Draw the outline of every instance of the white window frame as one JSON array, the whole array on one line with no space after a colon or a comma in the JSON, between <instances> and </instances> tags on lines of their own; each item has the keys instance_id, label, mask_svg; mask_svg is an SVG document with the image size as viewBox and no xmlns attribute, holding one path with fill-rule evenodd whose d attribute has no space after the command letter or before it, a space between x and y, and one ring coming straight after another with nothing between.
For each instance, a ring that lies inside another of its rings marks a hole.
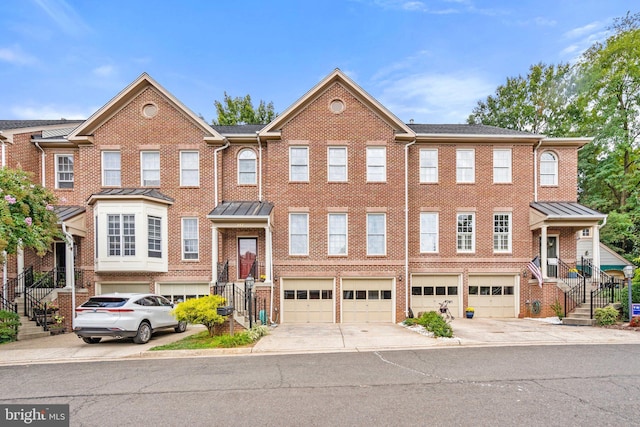
<instances>
[{"instance_id":1,"label":"white window frame","mask_svg":"<svg viewBox=\"0 0 640 427\"><path fill-rule=\"evenodd\" d=\"M161 170L160 165L160 152L156 150L140 151L140 165L141 187L159 187L161 182L160 177ZM147 165L145 160L153 160L153 165ZM157 173L157 179L151 179L156 177L149 176L155 173Z\"/></svg>"},{"instance_id":2,"label":"white window frame","mask_svg":"<svg viewBox=\"0 0 640 427\"><path fill-rule=\"evenodd\" d=\"M493 183L512 183L512 149L507 149L502 148L498 149L493 149Z\"/></svg>"},{"instance_id":3,"label":"white window frame","mask_svg":"<svg viewBox=\"0 0 640 427\"><path fill-rule=\"evenodd\" d=\"M55 154L55 170L56 168L55 177L55 188L60 189L74 189L74 158L73 154ZM67 160L66 164L62 165L61 166L60 162L63 158ZM68 178L63 180L63 177Z\"/></svg>"},{"instance_id":4,"label":"white window frame","mask_svg":"<svg viewBox=\"0 0 640 427\"><path fill-rule=\"evenodd\" d=\"M494 212L493 217L493 249L495 253L512 253L512 214L508 212ZM504 217L499 225L497 216ZM506 224L503 222L506 217ZM504 229L506 226L506 232Z\"/></svg>"},{"instance_id":5,"label":"white window frame","mask_svg":"<svg viewBox=\"0 0 640 427\"><path fill-rule=\"evenodd\" d=\"M196 217L182 217L181 223L182 261L195 261L199 260L199 219ZM195 251L190 249L195 246Z\"/></svg>"},{"instance_id":6,"label":"white window frame","mask_svg":"<svg viewBox=\"0 0 640 427\"><path fill-rule=\"evenodd\" d=\"M135 214L107 214L107 228L108 250L107 255L110 257L136 257L136 239Z\"/></svg>"},{"instance_id":7,"label":"white window frame","mask_svg":"<svg viewBox=\"0 0 640 427\"><path fill-rule=\"evenodd\" d=\"M458 253L475 253L475 233L476 229L475 224L475 213L471 212L458 212L456 218L456 247ZM462 216L466 217L470 216L471 222L469 223L467 218L461 218ZM461 225L461 220L465 221Z\"/></svg>"},{"instance_id":8,"label":"white window frame","mask_svg":"<svg viewBox=\"0 0 640 427\"><path fill-rule=\"evenodd\" d=\"M122 177L121 170L122 165L121 162L121 151L117 150L106 150L102 152L102 185L110 187L119 187L122 185L121 181ZM114 160L117 154L117 167L115 166L108 165L107 157L114 156ZM115 175L117 171L117 180Z\"/></svg>"},{"instance_id":9,"label":"white window frame","mask_svg":"<svg viewBox=\"0 0 640 427\"><path fill-rule=\"evenodd\" d=\"M558 158L556 154L550 151L546 151L541 154L540 159L540 186L558 186Z\"/></svg>"},{"instance_id":10,"label":"white window frame","mask_svg":"<svg viewBox=\"0 0 640 427\"><path fill-rule=\"evenodd\" d=\"M456 149L456 183L475 183L475 149Z\"/></svg>"},{"instance_id":11,"label":"white window frame","mask_svg":"<svg viewBox=\"0 0 640 427\"><path fill-rule=\"evenodd\" d=\"M305 146L291 146L289 149L289 180L292 182L309 182L309 147ZM305 152L303 156L294 156L294 152L299 153Z\"/></svg>"},{"instance_id":12,"label":"white window frame","mask_svg":"<svg viewBox=\"0 0 640 427\"><path fill-rule=\"evenodd\" d=\"M297 212L289 214L289 255L296 256L308 256L309 252L309 214ZM304 219L304 229L294 230L293 226L294 222L294 218L300 219ZM294 246L294 240L297 240L302 238L302 242L297 242ZM294 247L296 248L300 247L300 250L294 252Z\"/></svg>"},{"instance_id":13,"label":"white window frame","mask_svg":"<svg viewBox=\"0 0 640 427\"><path fill-rule=\"evenodd\" d=\"M348 154L347 147L328 147L327 152L327 157L328 171L327 169L328 182L348 182ZM332 153L343 153L343 156L332 156Z\"/></svg>"},{"instance_id":14,"label":"white window frame","mask_svg":"<svg viewBox=\"0 0 640 427\"><path fill-rule=\"evenodd\" d=\"M147 256L150 258L162 258L162 218L157 216L151 215L147 215L147 240L148 252Z\"/></svg>"},{"instance_id":15,"label":"white window frame","mask_svg":"<svg viewBox=\"0 0 640 427\"><path fill-rule=\"evenodd\" d=\"M435 253L439 252L439 214L436 212L420 212L420 253ZM433 242L433 245L429 244Z\"/></svg>"},{"instance_id":16,"label":"white window frame","mask_svg":"<svg viewBox=\"0 0 640 427\"><path fill-rule=\"evenodd\" d=\"M199 165L199 151L180 151L180 186L197 187L200 185ZM188 158L195 155L195 165L193 158Z\"/></svg>"},{"instance_id":17,"label":"white window frame","mask_svg":"<svg viewBox=\"0 0 640 427\"><path fill-rule=\"evenodd\" d=\"M367 256L386 256L386 245L387 241L386 234L386 213L367 213ZM376 230L372 230L372 227L376 225L373 220L375 218L377 219L382 218L382 233ZM374 251L374 239L382 239L382 251Z\"/></svg>"},{"instance_id":18,"label":"white window frame","mask_svg":"<svg viewBox=\"0 0 640 427\"><path fill-rule=\"evenodd\" d=\"M387 179L386 174L386 147L380 146L372 146L366 148L367 181L368 182L386 182ZM377 156L373 154L377 152Z\"/></svg>"},{"instance_id":19,"label":"white window frame","mask_svg":"<svg viewBox=\"0 0 640 427\"><path fill-rule=\"evenodd\" d=\"M438 161L438 149L420 149L420 183L437 183L439 178Z\"/></svg>"},{"instance_id":20,"label":"white window frame","mask_svg":"<svg viewBox=\"0 0 640 427\"><path fill-rule=\"evenodd\" d=\"M246 148L241 150L238 154L237 163L237 181L238 185L257 185L257 154L251 149ZM251 169L244 170L243 166L245 166L251 165Z\"/></svg>"},{"instance_id":21,"label":"white window frame","mask_svg":"<svg viewBox=\"0 0 640 427\"><path fill-rule=\"evenodd\" d=\"M328 236L328 255L335 256L344 256L348 255L348 215L345 213L330 213L327 220ZM334 226L338 224L331 220L339 218L343 220L344 229L336 229ZM344 249L342 252L332 250L339 246Z\"/></svg>"}]
</instances>

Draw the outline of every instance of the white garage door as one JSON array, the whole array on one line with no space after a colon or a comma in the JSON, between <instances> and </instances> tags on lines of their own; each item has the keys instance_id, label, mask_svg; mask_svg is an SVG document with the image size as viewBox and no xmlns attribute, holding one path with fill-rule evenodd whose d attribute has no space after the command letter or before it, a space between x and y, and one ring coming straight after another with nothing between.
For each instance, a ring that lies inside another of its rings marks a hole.
<instances>
[{"instance_id":1,"label":"white garage door","mask_svg":"<svg viewBox=\"0 0 640 427\"><path fill-rule=\"evenodd\" d=\"M453 316L459 316L460 299L459 284L460 275L412 275L411 298L411 308L416 318L420 312L434 311L439 312L440 304L447 300L451 301L448 306Z\"/></svg>"},{"instance_id":2,"label":"white garage door","mask_svg":"<svg viewBox=\"0 0 640 427\"><path fill-rule=\"evenodd\" d=\"M210 294L209 283L196 283L180 284L176 283L168 284L158 284L158 294L162 295L174 303L178 303L190 299L206 296Z\"/></svg>"},{"instance_id":3,"label":"white garage door","mask_svg":"<svg viewBox=\"0 0 640 427\"><path fill-rule=\"evenodd\" d=\"M482 317L509 318L516 316L515 286L516 280L516 276L495 276L469 275L469 292L468 301L470 306L474 307L475 311L475 316Z\"/></svg>"},{"instance_id":4,"label":"white garage door","mask_svg":"<svg viewBox=\"0 0 640 427\"><path fill-rule=\"evenodd\" d=\"M130 284L132 283L124 284L120 284L111 283L107 284L100 284L100 294L115 293L115 292L122 293L150 293L149 283Z\"/></svg>"},{"instance_id":5,"label":"white garage door","mask_svg":"<svg viewBox=\"0 0 640 427\"><path fill-rule=\"evenodd\" d=\"M334 310L335 302L333 294L334 284L334 279L282 279L282 286L283 291L282 298L282 323L334 323Z\"/></svg>"},{"instance_id":6,"label":"white garage door","mask_svg":"<svg viewBox=\"0 0 640 427\"><path fill-rule=\"evenodd\" d=\"M394 322L393 303L393 279L343 279L342 284L342 323L381 323Z\"/></svg>"}]
</instances>

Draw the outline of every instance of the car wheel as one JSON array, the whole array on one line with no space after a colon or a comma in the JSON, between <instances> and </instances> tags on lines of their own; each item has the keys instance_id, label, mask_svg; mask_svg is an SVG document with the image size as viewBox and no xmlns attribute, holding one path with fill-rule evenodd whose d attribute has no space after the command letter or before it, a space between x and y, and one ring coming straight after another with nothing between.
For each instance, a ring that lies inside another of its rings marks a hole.
<instances>
[{"instance_id":1,"label":"car wheel","mask_svg":"<svg viewBox=\"0 0 640 427\"><path fill-rule=\"evenodd\" d=\"M138 329L137 334L133 339L134 342L138 344L143 344L147 343L150 339L152 334L152 330L150 324L145 321L140 324Z\"/></svg>"},{"instance_id":2,"label":"car wheel","mask_svg":"<svg viewBox=\"0 0 640 427\"><path fill-rule=\"evenodd\" d=\"M186 331L187 327L187 322L183 321L182 321L177 324L179 325L174 328L174 329L176 333L181 333Z\"/></svg>"},{"instance_id":3,"label":"car wheel","mask_svg":"<svg viewBox=\"0 0 640 427\"><path fill-rule=\"evenodd\" d=\"M88 344L96 344L100 342L102 338L98 337L82 337L83 341Z\"/></svg>"}]
</instances>

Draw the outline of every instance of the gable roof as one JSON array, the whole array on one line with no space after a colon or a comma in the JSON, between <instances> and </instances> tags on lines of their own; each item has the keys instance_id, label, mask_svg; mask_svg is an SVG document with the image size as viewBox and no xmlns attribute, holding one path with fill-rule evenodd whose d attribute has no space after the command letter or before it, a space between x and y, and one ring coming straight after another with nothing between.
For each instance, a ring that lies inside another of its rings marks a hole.
<instances>
[{"instance_id":1,"label":"gable roof","mask_svg":"<svg viewBox=\"0 0 640 427\"><path fill-rule=\"evenodd\" d=\"M144 199L163 203L169 205L174 204L174 199L164 194L153 188L114 188L110 189L105 189L91 195L87 203L90 205L98 200L131 199Z\"/></svg>"},{"instance_id":2,"label":"gable roof","mask_svg":"<svg viewBox=\"0 0 640 427\"><path fill-rule=\"evenodd\" d=\"M326 77L260 131L259 135L264 139L279 138L279 133L284 124L296 116L318 97L334 84L339 83L355 97L394 129L396 133L396 138L401 139L414 139L415 133L411 129L379 102L358 85L344 73L340 69L336 68L333 72Z\"/></svg>"},{"instance_id":3,"label":"gable roof","mask_svg":"<svg viewBox=\"0 0 640 427\"><path fill-rule=\"evenodd\" d=\"M0 131L5 130L19 129L26 128L34 128L46 126L59 125L66 125L75 126L83 122L83 120L74 120L61 119L57 120L0 120Z\"/></svg>"},{"instance_id":4,"label":"gable roof","mask_svg":"<svg viewBox=\"0 0 640 427\"><path fill-rule=\"evenodd\" d=\"M530 204L530 206L545 215L549 220L576 219L586 219L601 220L605 219L607 215L596 211L580 204L576 202L534 202Z\"/></svg>"},{"instance_id":5,"label":"gable roof","mask_svg":"<svg viewBox=\"0 0 640 427\"><path fill-rule=\"evenodd\" d=\"M197 126L203 131L205 135L204 140L208 142L215 142L222 143L224 138L201 118L195 114L170 93L160 85L146 73L142 73L139 77L130 84L117 95L68 135L68 140L83 143L92 143L92 135L96 129L128 104L131 100L145 89L150 86L154 88L165 97L180 111Z\"/></svg>"}]
</instances>

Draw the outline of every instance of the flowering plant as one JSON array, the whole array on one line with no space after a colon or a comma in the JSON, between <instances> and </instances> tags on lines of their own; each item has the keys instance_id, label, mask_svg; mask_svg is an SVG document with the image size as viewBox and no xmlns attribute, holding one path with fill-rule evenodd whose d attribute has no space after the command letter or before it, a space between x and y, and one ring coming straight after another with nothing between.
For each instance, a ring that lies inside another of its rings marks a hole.
<instances>
[{"instance_id":1,"label":"flowering plant","mask_svg":"<svg viewBox=\"0 0 640 427\"><path fill-rule=\"evenodd\" d=\"M46 310L51 311L58 311L59 307L56 303L52 302L40 302L36 307L36 309L43 311L46 309Z\"/></svg>"},{"instance_id":2,"label":"flowering plant","mask_svg":"<svg viewBox=\"0 0 640 427\"><path fill-rule=\"evenodd\" d=\"M465 312L475 312L475 309L472 307L467 307L465 310Z\"/></svg>"},{"instance_id":3,"label":"flowering plant","mask_svg":"<svg viewBox=\"0 0 640 427\"><path fill-rule=\"evenodd\" d=\"M65 317L60 315L56 315L53 317L53 321L54 319L56 325L62 325L62 324L64 321Z\"/></svg>"}]
</instances>

